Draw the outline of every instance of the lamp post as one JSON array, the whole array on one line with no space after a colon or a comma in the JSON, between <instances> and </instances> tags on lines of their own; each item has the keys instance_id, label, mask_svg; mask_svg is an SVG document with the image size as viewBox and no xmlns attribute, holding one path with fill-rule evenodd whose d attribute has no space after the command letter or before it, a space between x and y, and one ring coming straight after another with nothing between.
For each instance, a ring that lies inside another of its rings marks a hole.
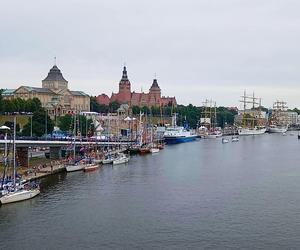
<instances>
[{"instance_id":1,"label":"lamp post","mask_svg":"<svg viewBox=\"0 0 300 250\"><path fill-rule=\"evenodd\" d=\"M4 168L3 175L1 183L1 189L3 188L3 184L5 176L5 172L7 165L8 152L7 145L7 131L10 131L10 128L8 127L3 125L3 126L0 127L0 130L5 130L5 145L4 160Z\"/></svg>"},{"instance_id":2,"label":"lamp post","mask_svg":"<svg viewBox=\"0 0 300 250\"><path fill-rule=\"evenodd\" d=\"M13 175L14 173L13 180L13 185L15 188L16 184L16 116L14 116L14 121L13 132L14 130L13 137L13 167L14 165L13 170Z\"/></svg>"},{"instance_id":3,"label":"lamp post","mask_svg":"<svg viewBox=\"0 0 300 250\"><path fill-rule=\"evenodd\" d=\"M33 128L32 121L32 115L30 116L31 120L31 124L30 133L31 139L32 137L32 126Z\"/></svg>"},{"instance_id":4,"label":"lamp post","mask_svg":"<svg viewBox=\"0 0 300 250\"><path fill-rule=\"evenodd\" d=\"M48 111L46 107L45 112L45 135L47 138L47 115Z\"/></svg>"}]
</instances>

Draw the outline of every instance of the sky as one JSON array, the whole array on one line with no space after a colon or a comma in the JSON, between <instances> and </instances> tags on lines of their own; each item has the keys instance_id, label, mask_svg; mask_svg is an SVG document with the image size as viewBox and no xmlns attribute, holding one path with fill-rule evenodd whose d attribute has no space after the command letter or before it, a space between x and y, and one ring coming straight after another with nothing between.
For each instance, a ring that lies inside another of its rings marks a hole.
<instances>
[{"instance_id":1,"label":"sky","mask_svg":"<svg viewBox=\"0 0 300 250\"><path fill-rule=\"evenodd\" d=\"M1 1L0 17L0 88L16 88L22 85L39 87L54 63L54 57L57 57L57 64L68 81L70 90L81 90L91 95L108 94L118 91L118 85L122 72L122 67L126 64L132 90L148 92L155 75L162 90L164 96L176 96L178 103L200 105L207 99L215 100L218 106L234 106L241 107L239 100L244 91L262 98L262 105L269 108L276 99L287 101L289 108L300 107L300 0L149 0L111 0L107 1L97 0L53 0L49 1L27 0Z\"/></svg>"}]
</instances>

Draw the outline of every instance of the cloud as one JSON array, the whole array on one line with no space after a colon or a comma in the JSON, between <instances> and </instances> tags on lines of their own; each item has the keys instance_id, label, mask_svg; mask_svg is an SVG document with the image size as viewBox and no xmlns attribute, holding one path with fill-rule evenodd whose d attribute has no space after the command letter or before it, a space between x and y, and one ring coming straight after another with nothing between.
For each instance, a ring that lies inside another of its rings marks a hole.
<instances>
[{"instance_id":1,"label":"cloud","mask_svg":"<svg viewBox=\"0 0 300 250\"><path fill-rule=\"evenodd\" d=\"M295 106L300 106L300 102L295 96L300 76L300 66L299 35L300 19L299 14L300 2L291 0L271 0L259 1L231 0L145 1L141 0L119 1L82 1L76 0L62 1L54 0L50 2L29 0L25 2L12 0L2 3L0 18L0 87L17 87L22 83L38 86L47 74L53 63L53 57L57 56L58 64L72 89L83 90L90 94L110 93L117 90L123 64L126 62L133 90L139 91L141 87L145 90L150 87L155 72L157 74L163 93L167 95L176 95L179 102L201 104L204 99L213 97L219 105L236 106L240 95L245 88L260 94L269 107L281 94L283 99Z\"/></svg>"}]
</instances>

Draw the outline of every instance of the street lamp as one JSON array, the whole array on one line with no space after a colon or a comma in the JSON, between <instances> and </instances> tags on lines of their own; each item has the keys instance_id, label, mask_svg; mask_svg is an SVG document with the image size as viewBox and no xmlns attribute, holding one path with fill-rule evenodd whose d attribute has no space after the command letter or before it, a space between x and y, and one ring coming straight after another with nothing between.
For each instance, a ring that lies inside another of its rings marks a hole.
<instances>
[{"instance_id":1,"label":"street lamp","mask_svg":"<svg viewBox=\"0 0 300 250\"><path fill-rule=\"evenodd\" d=\"M0 130L5 130L5 145L4 160L4 166L6 169L7 163L8 154L7 143L7 132L10 131L10 128L4 125L0 127ZM5 170L4 168L3 175L1 185L1 189L2 189L5 176Z\"/></svg>"},{"instance_id":2,"label":"street lamp","mask_svg":"<svg viewBox=\"0 0 300 250\"><path fill-rule=\"evenodd\" d=\"M33 126L32 121L32 117L33 115L30 116L31 120L31 124L30 133L31 139L32 137L32 128Z\"/></svg>"}]
</instances>

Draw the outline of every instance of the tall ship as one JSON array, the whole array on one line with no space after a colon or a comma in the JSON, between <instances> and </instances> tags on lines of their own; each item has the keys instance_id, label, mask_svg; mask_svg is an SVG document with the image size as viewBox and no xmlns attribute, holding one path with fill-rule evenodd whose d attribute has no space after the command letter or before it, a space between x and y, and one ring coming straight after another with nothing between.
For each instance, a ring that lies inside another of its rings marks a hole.
<instances>
[{"instance_id":1,"label":"tall ship","mask_svg":"<svg viewBox=\"0 0 300 250\"><path fill-rule=\"evenodd\" d=\"M220 127L217 127L217 113L216 102L210 100L206 100L203 104L200 121L199 122L200 127L198 128L198 132L201 138L212 139L222 137L222 131Z\"/></svg>"},{"instance_id":2,"label":"tall ship","mask_svg":"<svg viewBox=\"0 0 300 250\"><path fill-rule=\"evenodd\" d=\"M278 101L274 102L270 117L269 116L268 131L270 133L285 133L288 129L288 118L287 107L286 102L277 100Z\"/></svg>"},{"instance_id":3,"label":"tall ship","mask_svg":"<svg viewBox=\"0 0 300 250\"><path fill-rule=\"evenodd\" d=\"M257 135L264 134L267 130L265 125L266 123L265 115L266 115L264 111L261 110L261 98L258 98L254 96L254 92L252 96L247 96L246 91L244 91L244 95L242 96L242 100L239 102L243 103L243 110L238 114L238 118L240 118L238 122L240 124L238 127L238 134L241 135ZM251 108L247 109L247 104L251 104L252 106Z\"/></svg>"},{"instance_id":4,"label":"tall ship","mask_svg":"<svg viewBox=\"0 0 300 250\"><path fill-rule=\"evenodd\" d=\"M188 127L187 123L186 122L184 126L177 126L177 116L175 113L172 118L172 125L166 128L165 132L164 133L164 139L167 144L173 144L187 142L191 141L196 140L197 136L196 134L192 133Z\"/></svg>"}]
</instances>

